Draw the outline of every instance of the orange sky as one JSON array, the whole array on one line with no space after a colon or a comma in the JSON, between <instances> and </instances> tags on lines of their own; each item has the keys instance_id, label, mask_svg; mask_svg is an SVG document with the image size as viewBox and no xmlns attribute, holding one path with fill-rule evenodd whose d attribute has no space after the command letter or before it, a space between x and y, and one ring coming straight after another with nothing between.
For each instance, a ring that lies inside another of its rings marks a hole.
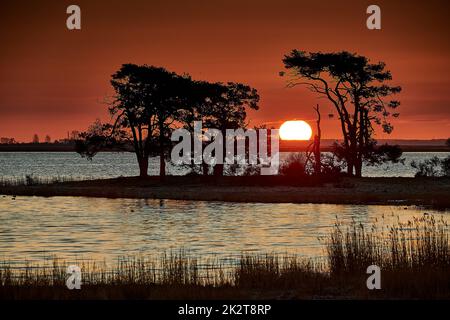
<instances>
[{"instance_id":1,"label":"orange sky","mask_svg":"<svg viewBox=\"0 0 450 320\"><path fill-rule=\"evenodd\" d=\"M283 68L281 60L284 54L295 48L307 51L331 51L346 50L369 56L374 61L383 60L394 75L394 83L402 86L400 118L393 121L395 129L391 136L379 134L378 138L414 138L423 139L450 137L450 56L448 13L450 6L447 0L407 1L340 1L234 0L222 1L210 0L106 1L2 0L0 6L0 137L14 137L20 141L30 141L33 134L50 134L53 139L64 137L68 130L83 130L98 117L105 121L109 120L103 100L112 93L109 83L110 76L124 63L150 64L164 67L180 73L187 72L197 79L216 81L237 81L249 84L258 89L261 96L260 111L250 113L251 124L266 123L277 126L282 121L295 118L312 121L314 116L313 106L319 101L325 114L333 110L326 100L318 100L316 96L303 87L286 89L284 80L277 75ZM368 31L365 26L367 5L377 3L382 9L382 31ZM78 4L82 11L82 31L68 31L66 27L66 7L71 4ZM340 137L336 121L325 119L323 126L324 138Z\"/></svg>"}]
</instances>

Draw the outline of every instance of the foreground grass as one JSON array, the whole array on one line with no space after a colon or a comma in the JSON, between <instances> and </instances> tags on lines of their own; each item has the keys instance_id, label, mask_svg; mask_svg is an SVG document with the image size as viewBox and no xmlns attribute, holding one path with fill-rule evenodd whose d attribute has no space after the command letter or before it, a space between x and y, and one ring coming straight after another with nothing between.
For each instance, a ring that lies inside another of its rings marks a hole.
<instances>
[{"instance_id":1,"label":"foreground grass","mask_svg":"<svg viewBox=\"0 0 450 320\"><path fill-rule=\"evenodd\" d=\"M337 224L324 242L326 256L325 261L273 254L259 255L244 255L232 264L225 264L217 259L198 260L182 251L155 257L135 257L119 259L113 269L108 269L104 263L80 262L83 273L82 290L68 290L65 285L67 265L55 259L52 265L41 266L29 265L17 270L7 263L0 264L0 298L5 299L330 299L350 298L361 299L383 298L396 299L450 299L450 249L448 225L442 220L436 221L433 216L423 216L407 223L398 223L393 226L379 228L375 225L369 229L355 223L347 227ZM373 263L381 268L382 289L370 291L366 286L366 268Z\"/></svg>"},{"instance_id":2,"label":"foreground grass","mask_svg":"<svg viewBox=\"0 0 450 320\"><path fill-rule=\"evenodd\" d=\"M10 187L33 186L42 186L56 184L72 182L81 181L82 178L79 178L71 176L65 176L43 177L30 175L26 175L21 177L0 177L0 187Z\"/></svg>"}]
</instances>

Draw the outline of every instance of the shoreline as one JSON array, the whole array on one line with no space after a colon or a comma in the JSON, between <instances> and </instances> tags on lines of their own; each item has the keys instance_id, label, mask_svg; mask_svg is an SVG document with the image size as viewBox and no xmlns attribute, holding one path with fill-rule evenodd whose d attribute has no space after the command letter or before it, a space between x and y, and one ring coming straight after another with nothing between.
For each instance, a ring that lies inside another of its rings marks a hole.
<instances>
[{"instance_id":1,"label":"shoreline","mask_svg":"<svg viewBox=\"0 0 450 320\"><path fill-rule=\"evenodd\" d=\"M75 149L70 146L55 147L41 148L40 146L23 148L19 147L15 147L7 146L6 147L0 146L0 153L40 153L44 152L57 153L76 153ZM443 153L450 153L450 148L443 146L410 146L401 146L400 147L404 153L410 152L415 153L428 153L432 152ZM280 146L280 152L284 153L297 152L306 152L307 147L302 147ZM109 153L113 152L120 153L130 153L134 154L134 151L120 150L102 150L98 153ZM332 152L333 148L329 146L321 147L321 152Z\"/></svg>"},{"instance_id":2,"label":"shoreline","mask_svg":"<svg viewBox=\"0 0 450 320\"><path fill-rule=\"evenodd\" d=\"M302 182L287 180L279 176L231 177L213 177L167 176L162 182L159 177L138 178L134 177L78 181L26 186L22 185L14 186L0 186L0 195L55 197L65 196L113 198L158 199L194 201L248 202L257 203L305 203L328 204L383 205L407 205L430 206L443 209L450 209L450 178L342 178L338 181L321 181L298 178Z\"/></svg>"},{"instance_id":3,"label":"shoreline","mask_svg":"<svg viewBox=\"0 0 450 320\"><path fill-rule=\"evenodd\" d=\"M403 152L450 152L450 147L445 145L445 139L425 140L386 140L380 139L378 141L380 146L386 143L393 145L397 145L401 148ZM67 142L65 143L37 143L39 144L30 143L0 144L0 152L71 152L76 153L75 142ZM280 140L280 152L305 152L312 141L292 141ZM321 152L332 152L332 145L337 139L322 139ZM130 146L125 150L115 148L102 150L99 152L128 152L133 153L134 147Z\"/></svg>"}]
</instances>

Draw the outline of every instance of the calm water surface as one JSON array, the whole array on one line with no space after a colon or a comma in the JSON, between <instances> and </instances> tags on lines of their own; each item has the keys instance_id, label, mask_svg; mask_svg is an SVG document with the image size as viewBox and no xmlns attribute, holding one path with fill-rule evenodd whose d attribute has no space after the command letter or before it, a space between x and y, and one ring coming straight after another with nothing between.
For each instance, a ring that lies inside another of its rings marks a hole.
<instances>
[{"instance_id":1,"label":"calm water surface","mask_svg":"<svg viewBox=\"0 0 450 320\"><path fill-rule=\"evenodd\" d=\"M158 254L164 251L184 249L197 256L203 256L211 254L221 257L232 257L245 252L272 252L314 256L323 256L323 243L317 238L327 235L338 216L340 222L347 224L353 220L369 225L377 221L389 224L399 220L404 221L424 214L425 210L413 207L391 206L369 206L314 204L257 204L159 200L107 199L64 197L47 198L33 197L18 197L14 200L11 196L0 196L0 259L20 262L25 260L40 261L53 255L69 260L77 258L103 260L113 262L119 256L141 254ZM450 214L426 210L449 221Z\"/></svg>"},{"instance_id":2,"label":"calm water surface","mask_svg":"<svg viewBox=\"0 0 450 320\"><path fill-rule=\"evenodd\" d=\"M67 177L75 179L111 178L121 176L137 176L139 172L135 155L131 153L100 153L90 161L81 158L78 154L70 152L14 152L10 153L6 152L0 152L0 178L22 178L29 174L38 177ZM399 164L387 164L377 167L366 167L364 170L364 176L395 176L410 177L414 176L415 170L409 166L412 160L421 161L436 156L443 158L450 155L450 152L417 153L409 152L404 154L405 165ZM159 175L159 158L150 158L149 175ZM168 171L173 174L181 174L186 171L169 166ZM286 158L289 153L282 153L281 159Z\"/></svg>"},{"instance_id":3,"label":"calm water surface","mask_svg":"<svg viewBox=\"0 0 450 320\"><path fill-rule=\"evenodd\" d=\"M393 223L398 219L406 221L414 216L421 216L426 211L413 207L391 206L372 206L309 204L278 204L198 202L160 200L106 199L67 197L42 198L36 197L13 197L0 195L0 259L20 263L25 260L38 261L54 255L68 260L77 258L113 261L119 256L141 254L157 254L163 251L185 249L194 255L203 256L211 254L223 257L231 257L246 252L273 252L315 256L323 255L323 243L318 238L327 235L339 216L339 222L347 224L353 220L369 225L378 220L385 224ZM84 160L74 153L44 153L0 153L0 178L22 178L26 175L49 178L54 177L68 177L75 179L105 178L138 175L138 169L134 155L129 153L100 153L91 161ZM414 172L408 164L413 160L421 161L436 155L443 158L450 153L405 153L406 165L399 164L368 168L364 172L369 176L413 176ZM158 158L151 161L149 174L158 174ZM450 213L428 212L449 219Z\"/></svg>"}]
</instances>

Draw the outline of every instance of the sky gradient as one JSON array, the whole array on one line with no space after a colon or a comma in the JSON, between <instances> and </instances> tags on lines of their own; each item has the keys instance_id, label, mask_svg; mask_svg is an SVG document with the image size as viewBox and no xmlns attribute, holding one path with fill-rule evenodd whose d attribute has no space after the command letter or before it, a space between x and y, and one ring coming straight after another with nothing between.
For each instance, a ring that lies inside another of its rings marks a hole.
<instances>
[{"instance_id":1,"label":"sky gradient","mask_svg":"<svg viewBox=\"0 0 450 320\"><path fill-rule=\"evenodd\" d=\"M450 25L447 20L450 7L449 1L430 0L426 1L323 1L317 2L297 0L257 1L253 0L203 1L153 1L102 1L2 0L0 6L0 137L14 137L19 141L30 141L35 132L43 138L47 133L54 139L65 137L69 130L84 130L97 118L108 122L107 106L103 103L112 93L109 81L111 75L124 63L158 65L179 73L189 73L194 79L214 81L236 81L245 83L257 88L261 96L260 111L250 113L251 126L265 123L271 126L278 126L285 120L300 119L312 122L315 115L312 107L319 102L325 115L333 110L330 104L309 91L304 87L286 88L284 79L278 73L283 70L282 57L294 48L307 51L338 51L345 50L368 56L373 61L385 61L394 78L391 84L403 86L403 91L398 97L402 104L399 108L400 118L393 120L394 132L389 136L378 131L377 138L414 139L447 138L450 134ZM377 3L382 8L382 31L370 31L365 26L367 5ZM82 31L69 31L66 27L66 7L71 4L78 4L82 11ZM325 119L322 128L324 138L337 138L341 135L336 120Z\"/></svg>"}]
</instances>

